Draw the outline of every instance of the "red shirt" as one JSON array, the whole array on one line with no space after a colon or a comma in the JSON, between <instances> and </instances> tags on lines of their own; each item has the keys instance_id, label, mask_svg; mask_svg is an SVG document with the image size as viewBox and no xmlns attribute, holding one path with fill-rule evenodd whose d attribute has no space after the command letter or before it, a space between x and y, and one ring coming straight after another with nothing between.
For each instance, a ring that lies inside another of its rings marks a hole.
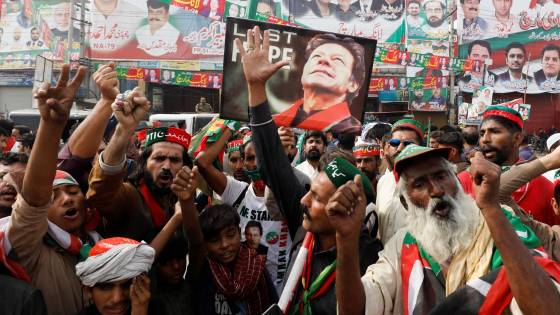
<instances>
[{"instance_id":1,"label":"red shirt","mask_svg":"<svg viewBox=\"0 0 560 315\"><path fill-rule=\"evenodd\" d=\"M537 221L547 224L551 226L560 224L560 217L555 214L551 204L551 200L554 196L554 184L541 175L528 183L511 195L511 196L516 202L527 214L531 216ZM472 180L469 171L462 171L458 176L464 191L475 198L473 189Z\"/></svg>"},{"instance_id":2,"label":"red shirt","mask_svg":"<svg viewBox=\"0 0 560 315\"><path fill-rule=\"evenodd\" d=\"M13 146L16 142L15 138L12 136L9 137L11 138L8 138L6 146L3 150L2 152L7 152L11 150Z\"/></svg>"}]
</instances>

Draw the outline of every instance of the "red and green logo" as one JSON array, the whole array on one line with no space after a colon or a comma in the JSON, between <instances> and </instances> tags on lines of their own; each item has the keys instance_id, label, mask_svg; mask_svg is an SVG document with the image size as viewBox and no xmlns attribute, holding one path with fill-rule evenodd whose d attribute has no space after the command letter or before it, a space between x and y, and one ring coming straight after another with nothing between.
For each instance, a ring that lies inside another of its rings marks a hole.
<instances>
[{"instance_id":1,"label":"red and green logo","mask_svg":"<svg viewBox=\"0 0 560 315\"><path fill-rule=\"evenodd\" d=\"M272 231L268 233L267 232L266 238L266 242L271 245L277 243L279 239L278 233Z\"/></svg>"}]
</instances>

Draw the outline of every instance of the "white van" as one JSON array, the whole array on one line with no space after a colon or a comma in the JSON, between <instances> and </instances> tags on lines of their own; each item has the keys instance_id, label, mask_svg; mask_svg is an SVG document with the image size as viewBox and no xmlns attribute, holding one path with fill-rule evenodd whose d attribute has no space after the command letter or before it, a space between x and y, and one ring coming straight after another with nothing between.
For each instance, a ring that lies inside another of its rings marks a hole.
<instances>
[{"instance_id":1,"label":"white van","mask_svg":"<svg viewBox=\"0 0 560 315\"><path fill-rule=\"evenodd\" d=\"M176 126L179 121L186 121L186 132L193 135L210 122L214 117L218 115L217 113L209 114L195 114L191 113L189 114L154 114L149 117L149 121L152 122L156 121L161 123L163 127Z\"/></svg>"}]
</instances>

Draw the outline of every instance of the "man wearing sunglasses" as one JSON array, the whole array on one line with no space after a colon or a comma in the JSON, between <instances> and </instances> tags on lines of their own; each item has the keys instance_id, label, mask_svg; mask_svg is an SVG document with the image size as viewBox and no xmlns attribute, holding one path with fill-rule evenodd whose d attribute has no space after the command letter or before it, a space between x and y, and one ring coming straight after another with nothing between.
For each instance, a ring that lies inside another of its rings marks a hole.
<instances>
[{"instance_id":1,"label":"man wearing sunglasses","mask_svg":"<svg viewBox=\"0 0 560 315\"><path fill-rule=\"evenodd\" d=\"M378 196L376 204L379 217L379 222L380 238L383 244L384 244L401 228L406 226L406 220L407 212L399 200L393 196L396 186L396 180L392 171L382 177L379 181L377 187ZM388 142L387 160L391 169L394 169L395 160L400 153L407 146L411 144L422 145L425 132L424 127L417 121L410 119L404 119L398 121L393 125L391 133L391 138Z\"/></svg>"},{"instance_id":2,"label":"man wearing sunglasses","mask_svg":"<svg viewBox=\"0 0 560 315\"><path fill-rule=\"evenodd\" d=\"M525 80L533 81L533 78L523 73L523 68L526 62L526 50L523 44L516 42L512 42L507 46L505 51L506 55L506 63L508 67L508 71L503 73L498 76L498 82L507 82L505 81L513 82Z\"/></svg>"}]
</instances>

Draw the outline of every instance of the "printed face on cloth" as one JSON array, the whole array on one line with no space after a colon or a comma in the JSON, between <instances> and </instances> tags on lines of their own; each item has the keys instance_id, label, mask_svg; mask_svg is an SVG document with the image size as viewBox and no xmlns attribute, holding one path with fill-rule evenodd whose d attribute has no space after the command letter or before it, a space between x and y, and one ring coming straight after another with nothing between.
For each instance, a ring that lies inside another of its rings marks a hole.
<instances>
[{"instance_id":1,"label":"printed face on cloth","mask_svg":"<svg viewBox=\"0 0 560 315\"><path fill-rule=\"evenodd\" d=\"M101 314L124 314L131 308L130 287L133 278L149 270L152 265L155 253L154 249L145 243L141 243L131 239L117 237L103 240L99 242L92 248L86 261L79 263L76 267L76 274L82 281L84 291L89 298L93 300L96 307Z\"/></svg>"},{"instance_id":2,"label":"printed face on cloth","mask_svg":"<svg viewBox=\"0 0 560 315\"><path fill-rule=\"evenodd\" d=\"M378 163L381 150L380 146L376 144L363 142L359 143L353 148L353 152L356 159L357 168L368 177L369 180L372 181L377 178L378 170Z\"/></svg>"},{"instance_id":3,"label":"printed face on cloth","mask_svg":"<svg viewBox=\"0 0 560 315\"><path fill-rule=\"evenodd\" d=\"M86 211L85 198L81 190L77 181L69 174L63 171L57 170L53 184L53 201L49 209L48 220L70 234L76 234L81 228L86 216Z\"/></svg>"},{"instance_id":4,"label":"printed face on cloth","mask_svg":"<svg viewBox=\"0 0 560 315\"><path fill-rule=\"evenodd\" d=\"M523 123L522 116L516 111L510 108L503 106L491 106L484 112L483 121L479 130L480 137L479 141L479 145L486 159L496 164L501 165L505 163L511 156L518 154L519 146L521 142L522 138L521 132L510 131L501 123L497 121L494 117L499 117L510 120L519 126L521 131L523 128Z\"/></svg>"},{"instance_id":5,"label":"printed face on cloth","mask_svg":"<svg viewBox=\"0 0 560 315\"><path fill-rule=\"evenodd\" d=\"M442 262L470 245L474 236L474 232L478 222L479 211L474 200L463 191L454 171L454 166L448 162L452 148L443 148L433 149L411 144L398 156L395 166L395 176L398 182L395 192L408 212L407 223L408 229L412 236L416 238L428 253L438 262Z\"/></svg>"},{"instance_id":6,"label":"printed face on cloth","mask_svg":"<svg viewBox=\"0 0 560 315\"><path fill-rule=\"evenodd\" d=\"M184 165L183 154L188 148L191 141L191 136L182 129L170 127L163 127L149 130L146 134L146 148L152 146L152 151L147 160L144 176L146 183L152 193L156 195L167 195L172 192L170 188L173 179Z\"/></svg>"},{"instance_id":7,"label":"printed face on cloth","mask_svg":"<svg viewBox=\"0 0 560 315\"><path fill-rule=\"evenodd\" d=\"M325 208L329 200L340 186L344 185L349 181L353 181L356 174L361 176L365 192L367 204L375 201L375 193L372 185L368 178L353 165L341 157L337 157L318 174L311 184L310 190L302 199L300 203L306 207L306 211L302 225L308 231L314 233L336 233L328 217Z\"/></svg>"}]
</instances>

